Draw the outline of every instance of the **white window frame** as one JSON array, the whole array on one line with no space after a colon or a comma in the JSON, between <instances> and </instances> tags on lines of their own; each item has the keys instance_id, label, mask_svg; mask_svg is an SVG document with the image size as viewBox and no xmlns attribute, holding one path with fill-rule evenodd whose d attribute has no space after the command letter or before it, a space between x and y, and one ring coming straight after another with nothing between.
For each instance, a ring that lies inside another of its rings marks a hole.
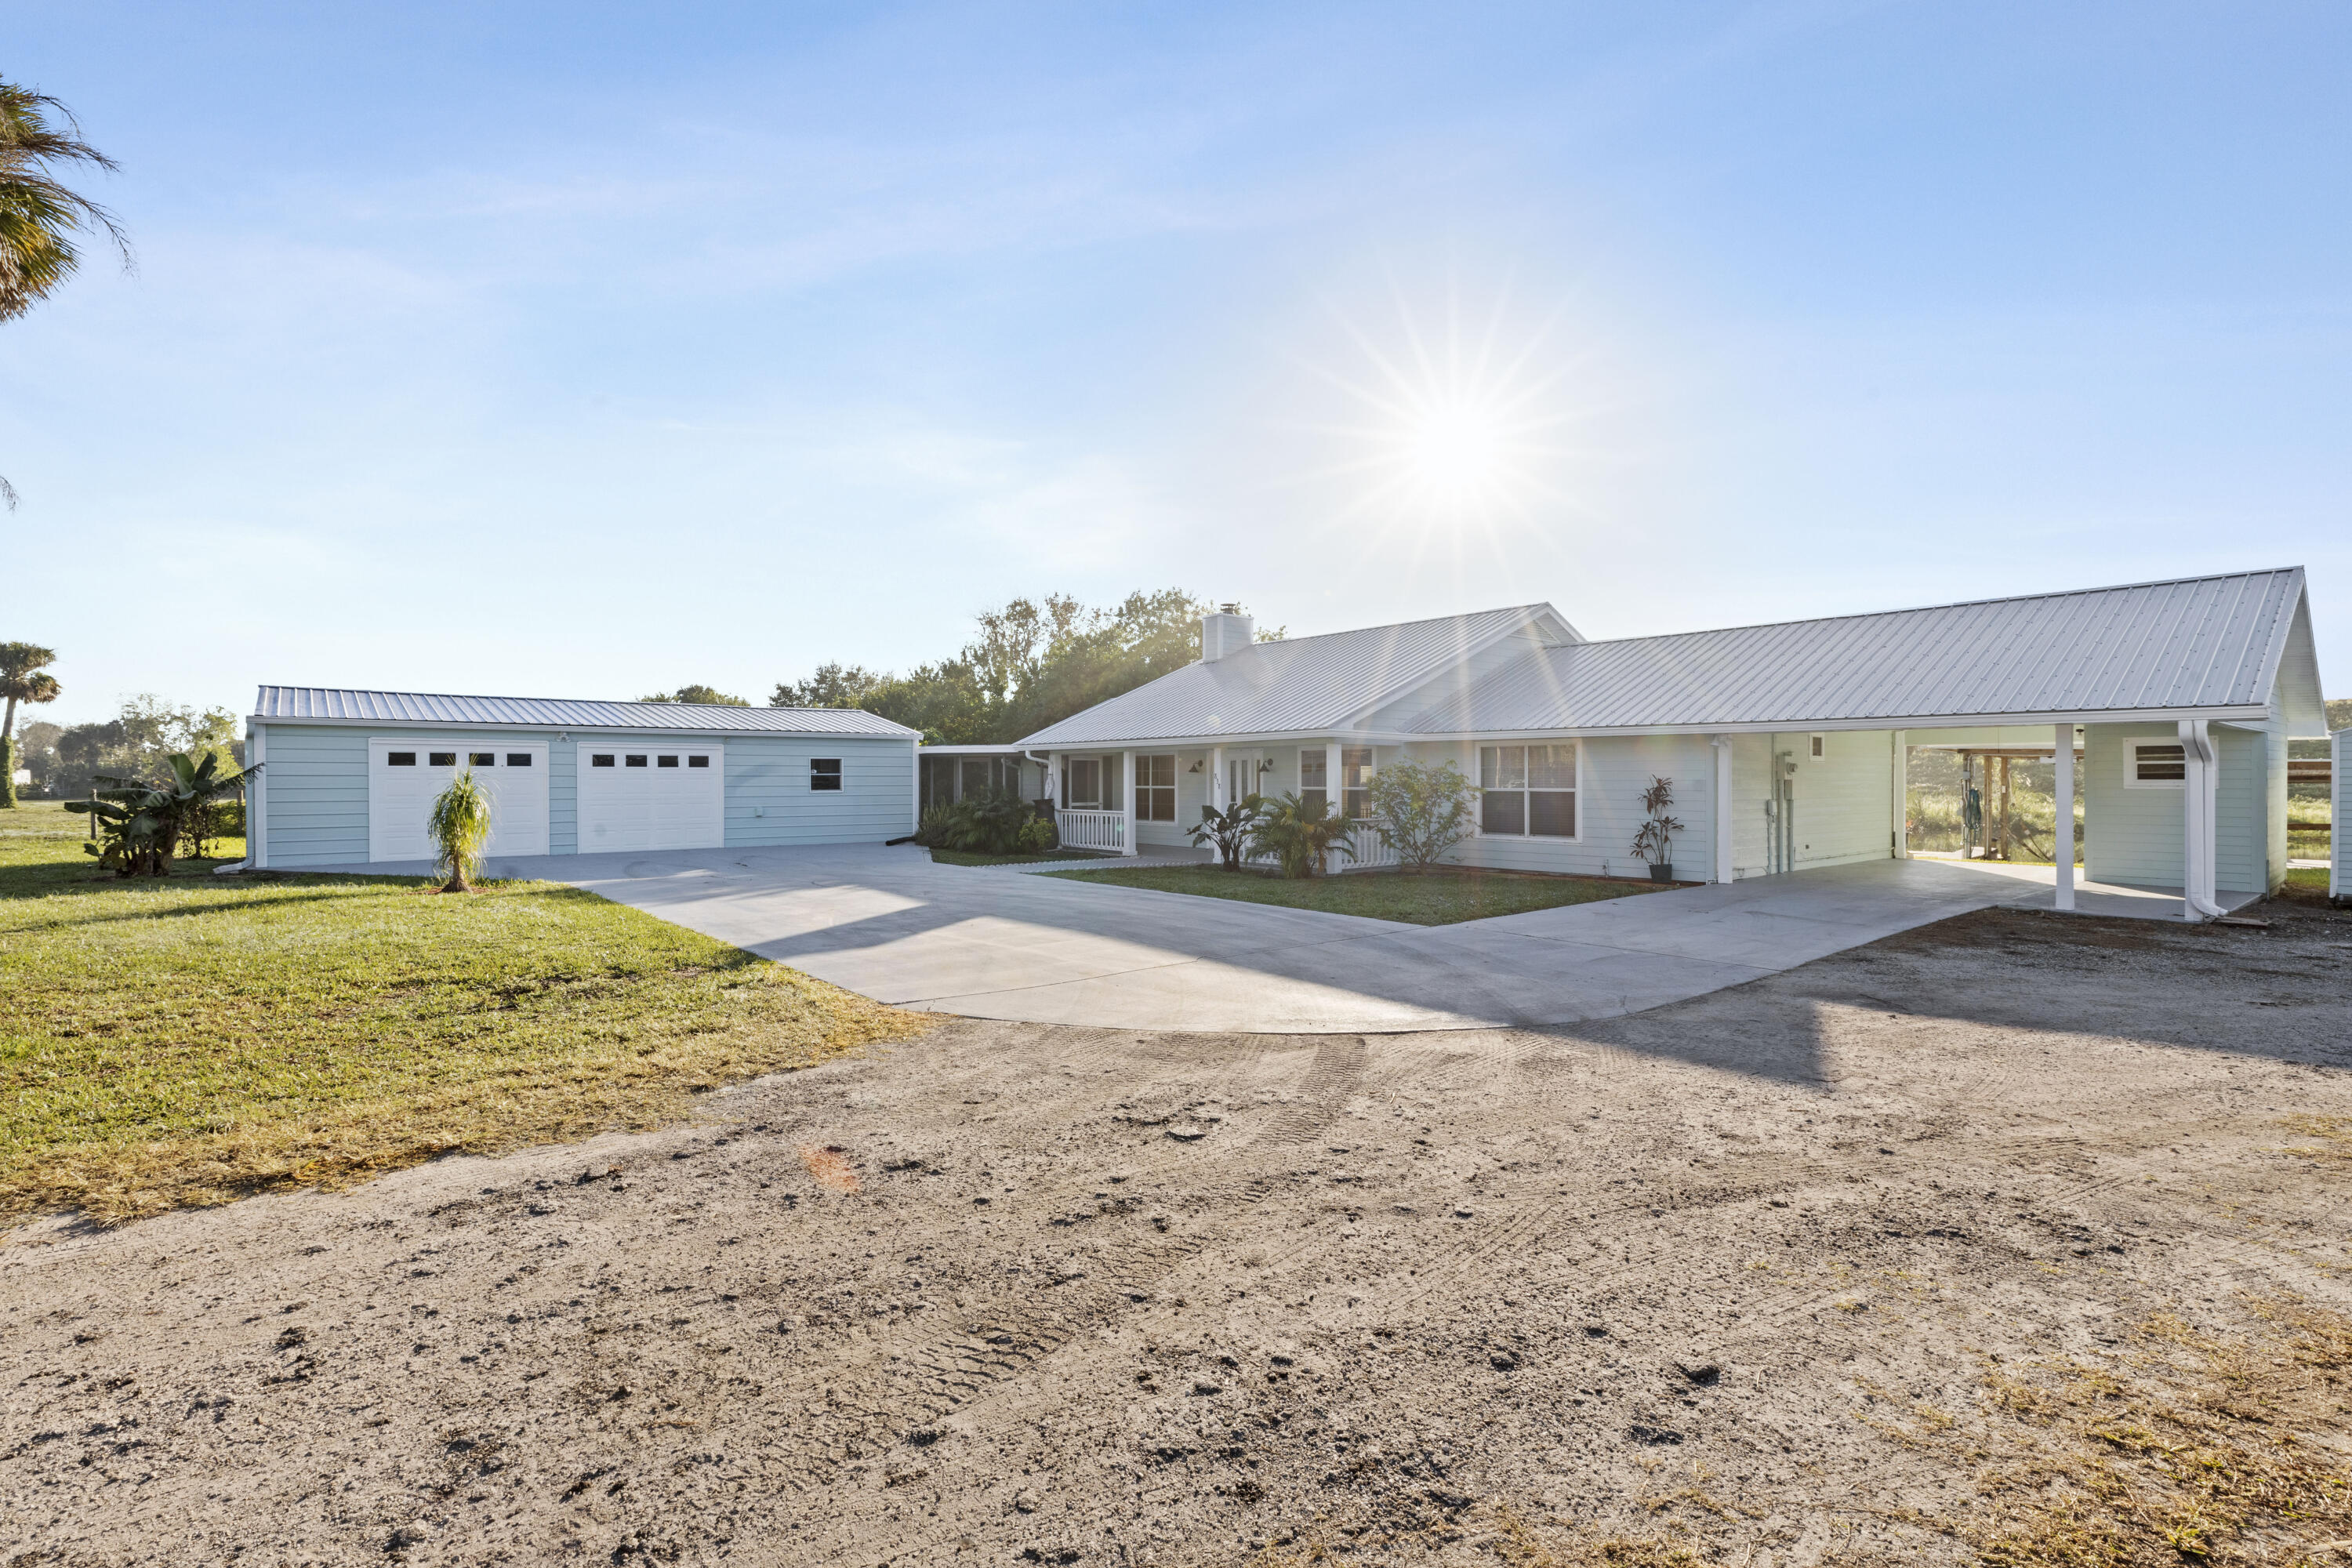
<instances>
[{"instance_id":1,"label":"white window frame","mask_svg":"<svg viewBox=\"0 0 2352 1568\"><path fill-rule=\"evenodd\" d=\"M1103 781L1107 772L1100 757L1072 757L1066 762L1064 775L1065 810L1094 810L1106 809L1101 798ZM1083 799L1078 795L1075 781L1081 768L1091 770L1093 778L1092 798Z\"/></svg>"},{"instance_id":2,"label":"white window frame","mask_svg":"<svg viewBox=\"0 0 2352 1568\"><path fill-rule=\"evenodd\" d=\"M1526 816L1523 810L1523 830L1517 834L1489 833L1485 829L1483 800L1487 789L1481 782L1475 788L1480 799L1474 815L1474 838L1493 837L1507 841L1570 845L1582 844L1587 817L1583 808L1585 747L1581 737L1543 737L1507 739L1481 739L1472 743L1473 772L1478 779L1483 780L1483 751L1488 747L1570 744L1575 748L1575 785L1577 834L1568 837L1532 834L1524 830ZM1511 793L1526 795L1528 792L1524 788Z\"/></svg>"},{"instance_id":3,"label":"white window frame","mask_svg":"<svg viewBox=\"0 0 2352 1568\"><path fill-rule=\"evenodd\" d=\"M1828 760L1826 742L1827 737L1825 732L1813 732L1809 735L1807 760L1813 763L1824 763Z\"/></svg>"},{"instance_id":4,"label":"white window frame","mask_svg":"<svg viewBox=\"0 0 2352 1568\"><path fill-rule=\"evenodd\" d=\"M1172 826L1177 820L1180 808L1178 799L1182 773L1181 754L1177 753L1137 752L1135 762L1139 776L1136 791L1136 810L1139 822L1165 822ZM1167 793L1170 813L1165 818L1148 815L1146 792L1163 790ZM1156 772L1156 764L1165 761L1169 769L1169 783L1164 785L1144 783L1142 776L1148 768Z\"/></svg>"},{"instance_id":5,"label":"white window frame","mask_svg":"<svg viewBox=\"0 0 2352 1568\"><path fill-rule=\"evenodd\" d=\"M2179 791L2185 787L2185 778L2146 780L2139 777L2140 753L2146 748L2162 748L2179 754L2185 776L2187 760L2185 747L2176 739L2147 738L2126 742L2124 754L2124 785L2126 789Z\"/></svg>"}]
</instances>

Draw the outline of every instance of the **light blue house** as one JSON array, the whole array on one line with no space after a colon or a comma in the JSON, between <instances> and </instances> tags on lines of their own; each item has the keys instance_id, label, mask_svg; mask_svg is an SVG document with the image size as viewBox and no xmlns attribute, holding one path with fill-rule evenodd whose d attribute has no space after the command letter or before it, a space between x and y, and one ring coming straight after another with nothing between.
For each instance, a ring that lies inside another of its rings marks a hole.
<instances>
[{"instance_id":1,"label":"light blue house","mask_svg":"<svg viewBox=\"0 0 2352 1568\"><path fill-rule=\"evenodd\" d=\"M430 801L460 767L470 769L494 796L492 856L882 842L915 830L918 732L866 711L476 697L265 685L247 724L247 762L264 764L248 797L250 865L279 868L431 859L423 823Z\"/></svg>"},{"instance_id":2,"label":"light blue house","mask_svg":"<svg viewBox=\"0 0 2352 1568\"><path fill-rule=\"evenodd\" d=\"M1477 831L1453 854L1465 864L1537 871L1641 873L1631 848L1650 778L1672 778L1685 829L1674 851L1679 878L1719 881L1906 856L1906 781L1911 752L1926 746L2046 757L2054 763L2068 834L2054 875L2060 907L2073 907L2072 799L2083 800L2084 874L2094 881L2179 890L2194 919L2279 887L2286 867L2286 741L2326 732L2303 570L2291 568L1613 641L1587 640L1551 605L1540 604L1265 643L1234 605L1204 619L1202 660L1024 738L1018 750L1045 763L1066 843L1129 854L1184 846L1204 806L1293 791L1361 816L1372 776L1394 761L1452 762L1482 791ZM1374 833L1356 832L1357 866L1390 859Z\"/></svg>"}]
</instances>

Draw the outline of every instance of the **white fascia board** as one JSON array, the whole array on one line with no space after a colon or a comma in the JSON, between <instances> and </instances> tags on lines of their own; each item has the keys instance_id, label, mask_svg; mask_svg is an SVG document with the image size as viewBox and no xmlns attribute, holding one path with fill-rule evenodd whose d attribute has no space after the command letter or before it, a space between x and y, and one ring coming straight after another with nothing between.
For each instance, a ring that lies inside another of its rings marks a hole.
<instances>
[{"instance_id":1,"label":"white fascia board","mask_svg":"<svg viewBox=\"0 0 2352 1568\"><path fill-rule=\"evenodd\" d=\"M1450 666L1465 663L1502 641L1516 636L1547 616L1566 629L1575 642L1584 640L1548 605L1527 607L1517 619L1505 623L1475 639L1454 654L1446 663L1421 672L1347 712L1337 726L1340 731L1354 731L1375 711L1439 678Z\"/></svg>"},{"instance_id":2,"label":"white fascia board","mask_svg":"<svg viewBox=\"0 0 2352 1568\"><path fill-rule=\"evenodd\" d=\"M293 725L422 731L467 731L502 733L542 733L553 735L584 735L598 734L657 739L664 736L725 737L898 742L919 745L919 732L909 731L896 734L855 731L762 730L759 729L697 729L682 727L635 728L583 724L562 725L435 720L429 721L360 718L296 718L254 715L247 721L273 726Z\"/></svg>"},{"instance_id":3,"label":"white fascia board","mask_svg":"<svg viewBox=\"0 0 2352 1568\"><path fill-rule=\"evenodd\" d=\"M1831 721L1800 719L1676 725L1437 731L1396 737L1397 741L1447 742L1706 735L1740 733L1882 731L1894 730L2103 723L2174 722L2185 718L2222 722L2265 720L2271 716L2267 706L2238 705L2227 707L1960 715L1944 714Z\"/></svg>"}]
</instances>

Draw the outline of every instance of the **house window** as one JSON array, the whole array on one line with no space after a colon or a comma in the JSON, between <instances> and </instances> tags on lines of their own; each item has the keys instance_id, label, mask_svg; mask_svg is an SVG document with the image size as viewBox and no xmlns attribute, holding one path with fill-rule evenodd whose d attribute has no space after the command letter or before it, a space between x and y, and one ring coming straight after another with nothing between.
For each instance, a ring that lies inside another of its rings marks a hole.
<instances>
[{"instance_id":1,"label":"house window","mask_svg":"<svg viewBox=\"0 0 2352 1568\"><path fill-rule=\"evenodd\" d=\"M625 763L627 768L642 768L647 766L648 759L647 754L625 754Z\"/></svg>"},{"instance_id":2,"label":"house window","mask_svg":"<svg viewBox=\"0 0 2352 1568\"><path fill-rule=\"evenodd\" d=\"M1065 769L1065 805L1071 809L1098 809L1102 804L1101 790L1102 767L1098 759L1071 759Z\"/></svg>"},{"instance_id":3,"label":"house window","mask_svg":"<svg viewBox=\"0 0 2352 1568\"><path fill-rule=\"evenodd\" d=\"M528 767L533 765L533 757L531 753L524 752L520 753L507 753L505 761L508 767Z\"/></svg>"},{"instance_id":4,"label":"house window","mask_svg":"<svg viewBox=\"0 0 2352 1568\"><path fill-rule=\"evenodd\" d=\"M496 753L486 752L469 753L469 765L476 767L490 767L496 765Z\"/></svg>"},{"instance_id":5,"label":"house window","mask_svg":"<svg viewBox=\"0 0 2352 1568\"><path fill-rule=\"evenodd\" d=\"M1176 792L1177 759L1174 754L1138 756L1137 761L1137 809L1139 820L1173 823L1176 819Z\"/></svg>"},{"instance_id":6,"label":"house window","mask_svg":"<svg viewBox=\"0 0 2352 1568\"><path fill-rule=\"evenodd\" d=\"M1809 746L1810 760L1817 762L1824 761L1826 756L1826 735L1816 733L1810 736Z\"/></svg>"},{"instance_id":7,"label":"house window","mask_svg":"<svg viewBox=\"0 0 2352 1568\"><path fill-rule=\"evenodd\" d=\"M416 754L413 752L398 752L387 753L387 766L415 766Z\"/></svg>"},{"instance_id":8,"label":"house window","mask_svg":"<svg viewBox=\"0 0 2352 1568\"><path fill-rule=\"evenodd\" d=\"M706 755L688 755L687 765L690 768L705 768L709 767L709 758Z\"/></svg>"},{"instance_id":9,"label":"house window","mask_svg":"<svg viewBox=\"0 0 2352 1568\"><path fill-rule=\"evenodd\" d=\"M1372 771L1372 753L1370 748L1342 748L1341 765L1345 815L1351 820L1361 820L1370 817L1369 783Z\"/></svg>"},{"instance_id":10,"label":"house window","mask_svg":"<svg viewBox=\"0 0 2352 1568\"><path fill-rule=\"evenodd\" d=\"M2126 782L2127 787L2168 789L2182 788L2185 781L2185 751L2179 742L2134 742L2129 749L2129 763Z\"/></svg>"},{"instance_id":11,"label":"house window","mask_svg":"<svg viewBox=\"0 0 2352 1568\"><path fill-rule=\"evenodd\" d=\"M1481 832L1490 836L1524 836L1575 838L1577 832L1576 804L1577 747L1572 743L1483 747L1480 751Z\"/></svg>"},{"instance_id":12,"label":"house window","mask_svg":"<svg viewBox=\"0 0 2352 1568\"><path fill-rule=\"evenodd\" d=\"M436 767L454 767L456 763L456 753L452 752L436 752L428 753L429 764Z\"/></svg>"},{"instance_id":13,"label":"house window","mask_svg":"<svg viewBox=\"0 0 2352 1568\"><path fill-rule=\"evenodd\" d=\"M611 753L597 753L592 755L592 767L609 768L615 765L615 755Z\"/></svg>"},{"instance_id":14,"label":"house window","mask_svg":"<svg viewBox=\"0 0 2352 1568\"><path fill-rule=\"evenodd\" d=\"M820 791L839 791L842 787L842 767L840 759L811 759L810 789Z\"/></svg>"},{"instance_id":15,"label":"house window","mask_svg":"<svg viewBox=\"0 0 2352 1568\"><path fill-rule=\"evenodd\" d=\"M679 761L678 756L672 754L656 756L656 766L663 768L675 768L678 766Z\"/></svg>"},{"instance_id":16,"label":"house window","mask_svg":"<svg viewBox=\"0 0 2352 1568\"><path fill-rule=\"evenodd\" d=\"M1311 811L1328 806L1328 752L1324 747L1301 748L1299 754L1301 784L1299 793L1302 803Z\"/></svg>"}]
</instances>

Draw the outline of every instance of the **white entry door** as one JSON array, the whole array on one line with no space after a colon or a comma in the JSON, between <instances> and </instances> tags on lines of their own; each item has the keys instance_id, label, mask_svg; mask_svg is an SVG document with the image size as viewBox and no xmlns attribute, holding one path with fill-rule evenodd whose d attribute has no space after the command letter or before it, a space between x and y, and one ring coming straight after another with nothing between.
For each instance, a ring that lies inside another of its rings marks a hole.
<instances>
[{"instance_id":1,"label":"white entry door","mask_svg":"<svg viewBox=\"0 0 2352 1568\"><path fill-rule=\"evenodd\" d=\"M490 798L492 831L485 852L491 856L545 855L549 850L548 746L545 742L501 743L489 750L482 742L377 738L371 740L369 751L369 858L371 861L431 860L438 855L426 826L433 802L462 766L469 767Z\"/></svg>"},{"instance_id":2,"label":"white entry door","mask_svg":"<svg viewBox=\"0 0 2352 1568\"><path fill-rule=\"evenodd\" d=\"M580 742L577 755L578 850L583 853L627 852L658 849L716 847L723 846L723 746L632 741Z\"/></svg>"}]
</instances>

